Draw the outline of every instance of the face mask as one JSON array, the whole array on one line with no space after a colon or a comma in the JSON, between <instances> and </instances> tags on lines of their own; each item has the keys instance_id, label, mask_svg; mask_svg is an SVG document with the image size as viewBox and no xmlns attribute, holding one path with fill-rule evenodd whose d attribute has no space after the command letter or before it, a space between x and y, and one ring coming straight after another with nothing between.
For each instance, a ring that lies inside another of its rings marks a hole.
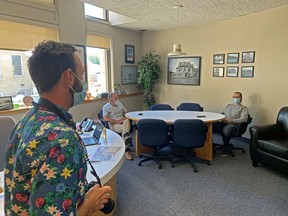
<instances>
[{"instance_id":1,"label":"face mask","mask_svg":"<svg viewBox=\"0 0 288 216\"><path fill-rule=\"evenodd\" d=\"M233 98L233 103L236 104L240 104L240 98Z\"/></svg>"},{"instance_id":2,"label":"face mask","mask_svg":"<svg viewBox=\"0 0 288 216\"><path fill-rule=\"evenodd\" d=\"M116 107L119 103L119 100L117 100L114 102L114 103Z\"/></svg>"},{"instance_id":3,"label":"face mask","mask_svg":"<svg viewBox=\"0 0 288 216\"><path fill-rule=\"evenodd\" d=\"M84 80L80 80L77 75L72 72L76 78L80 81L82 86L82 90L80 92L76 92L73 88L73 87L68 84L74 93L73 94L73 105L71 106L74 106L82 103L84 100L86 96L86 84Z\"/></svg>"}]
</instances>

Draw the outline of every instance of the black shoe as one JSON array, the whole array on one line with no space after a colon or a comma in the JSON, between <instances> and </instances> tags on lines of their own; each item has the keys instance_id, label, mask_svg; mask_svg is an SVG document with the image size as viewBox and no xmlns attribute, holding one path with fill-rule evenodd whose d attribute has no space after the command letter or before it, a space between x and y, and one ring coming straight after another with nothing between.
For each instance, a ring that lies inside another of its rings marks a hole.
<instances>
[{"instance_id":1,"label":"black shoe","mask_svg":"<svg viewBox=\"0 0 288 216\"><path fill-rule=\"evenodd\" d=\"M228 150L222 150L221 156L224 157L228 156Z\"/></svg>"}]
</instances>

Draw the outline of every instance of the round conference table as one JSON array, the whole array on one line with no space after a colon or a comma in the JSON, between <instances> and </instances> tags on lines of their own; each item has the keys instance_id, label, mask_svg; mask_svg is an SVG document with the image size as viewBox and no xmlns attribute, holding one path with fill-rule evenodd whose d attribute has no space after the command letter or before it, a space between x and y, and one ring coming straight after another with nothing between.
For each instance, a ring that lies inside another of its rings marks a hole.
<instances>
[{"instance_id":1,"label":"round conference table","mask_svg":"<svg viewBox=\"0 0 288 216\"><path fill-rule=\"evenodd\" d=\"M168 124L173 124L175 120L180 119L201 119L208 126L208 130L206 140L204 146L200 148L195 149L196 156L205 160L209 162L212 160L212 141L213 143L212 136L212 123L220 120L224 118L225 116L221 114L217 113L209 112L188 111L158 110L149 110L147 111L139 111L129 112L125 114L125 117L131 120L136 122L142 119L159 119L163 120ZM152 152L150 148L140 145L138 137L138 133L136 129L136 146L135 148L136 152L136 156L138 156L142 153L147 153Z\"/></svg>"}]
</instances>

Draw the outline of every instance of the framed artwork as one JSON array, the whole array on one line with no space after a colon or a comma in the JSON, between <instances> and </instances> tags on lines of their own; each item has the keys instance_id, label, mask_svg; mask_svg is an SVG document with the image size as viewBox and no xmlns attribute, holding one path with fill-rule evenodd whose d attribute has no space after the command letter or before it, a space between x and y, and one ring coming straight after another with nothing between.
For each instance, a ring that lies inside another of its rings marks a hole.
<instances>
[{"instance_id":1,"label":"framed artwork","mask_svg":"<svg viewBox=\"0 0 288 216\"><path fill-rule=\"evenodd\" d=\"M225 60L225 54L214 54L213 57L213 64L224 64Z\"/></svg>"},{"instance_id":2,"label":"framed artwork","mask_svg":"<svg viewBox=\"0 0 288 216\"><path fill-rule=\"evenodd\" d=\"M241 77L245 77L250 78L254 77L254 66L242 66L241 69Z\"/></svg>"},{"instance_id":3,"label":"framed artwork","mask_svg":"<svg viewBox=\"0 0 288 216\"><path fill-rule=\"evenodd\" d=\"M199 86L200 84L201 63L201 57L190 57L186 56L184 57L172 57L168 58L168 84L183 85L192 85Z\"/></svg>"},{"instance_id":4,"label":"framed artwork","mask_svg":"<svg viewBox=\"0 0 288 216\"><path fill-rule=\"evenodd\" d=\"M5 110L13 109L13 104L12 97L10 96L3 96L5 97L0 97L0 111Z\"/></svg>"},{"instance_id":5,"label":"framed artwork","mask_svg":"<svg viewBox=\"0 0 288 216\"><path fill-rule=\"evenodd\" d=\"M136 66L129 66L123 65L121 68L121 75L122 83L123 85L130 84L137 84L138 72L138 67Z\"/></svg>"},{"instance_id":6,"label":"framed artwork","mask_svg":"<svg viewBox=\"0 0 288 216\"><path fill-rule=\"evenodd\" d=\"M255 59L255 51L250 51L246 52L242 52L242 63L254 63Z\"/></svg>"},{"instance_id":7,"label":"framed artwork","mask_svg":"<svg viewBox=\"0 0 288 216\"><path fill-rule=\"evenodd\" d=\"M129 63L134 64L135 62L135 49L134 45L129 45L125 44L125 63Z\"/></svg>"},{"instance_id":8,"label":"framed artwork","mask_svg":"<svg viewBox=\"0 0 288 216\"><path fill-rule=\"evenodd\" d=\"M227 64L235 64L239 63L239 53L228 53L227 56Z\"/></svg>"},{"instance_id":9,"label":"framed artwork","mask_svg":"<svg viewBox=\"0 0 288 216\"><path fill-rule=\"evenodd\" d=\"M224 67L213 67L213 77L224 77Z\"/></svg>"},{"instance_id":10,"label":"framed artwork","mask_svg":"<svg viewBox=\"0 0 288 216\"><path fill-rule=\"evenodd\" d=\"M238 77L238 71L239 67L227 67L226 77Z\"/></svg>"},{"instance_id":11,"label":"framed artwork","mask_svg":"<svg viewBox=\"0 0 288 216\"><path fill-rule=\"evenodd\" d=\"M85 70L85 77L87 81L87 72L86 57L86 47L82 45L74 45L76 48L79 54L79 56L83 64L83 66Z\"/></svg>"}]
</instances>

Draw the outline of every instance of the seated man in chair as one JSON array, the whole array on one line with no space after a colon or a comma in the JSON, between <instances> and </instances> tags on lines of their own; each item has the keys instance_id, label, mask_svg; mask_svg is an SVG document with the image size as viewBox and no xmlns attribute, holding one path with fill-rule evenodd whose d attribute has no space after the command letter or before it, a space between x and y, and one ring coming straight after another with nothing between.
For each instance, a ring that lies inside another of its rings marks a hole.
<instances>
[{"instance_id":1,"label":"seated man in chair","mask_svg":"<svg viewBox=\"0 0 288 216\"><path fill-rule=\"evenodd\" d=\"M127 110L119 100L118 95L115 93L110 93L108 96L108 103L103 106L103 120L109 124L109 128L114 131L120 134L122 134L122 136L124 140L126 148L125 151L126 151L125 155L126 159L130 160L134 160L133 159L130 149L132 139L129 133L131 124L130 125L130 120L126 118L124 116L127 111Z\"/></svg>"},{"instance_id":2,"label":"seated man in chair","mask_svg":"<svg viewBox=\"0 0 288 216\"><path fill-rule=\"evenodd\" d=\"M248 108L245 106L241 104L243 98L242 97L242 93L240 92L234 92L233 97L232 95L233 102L232 104L228 104L223 111L222 114L225 115L225 118L219 122L213 123L213 133L218 133L222 135L223 144L222 155L223 157L227 156L229 152L228 149L230 141L230 139L236 135L237 131L237 126L238 124L243 122L247 122L248 116Z\"/></svg>"}]
</instances>

